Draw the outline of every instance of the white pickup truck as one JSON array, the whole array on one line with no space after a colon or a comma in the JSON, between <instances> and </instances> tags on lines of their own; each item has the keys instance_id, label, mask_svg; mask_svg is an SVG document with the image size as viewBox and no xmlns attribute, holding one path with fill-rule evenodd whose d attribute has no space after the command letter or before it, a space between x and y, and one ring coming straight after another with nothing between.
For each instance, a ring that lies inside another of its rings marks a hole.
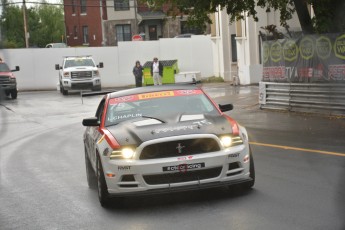
<instances>
[{"instance_id":1,"label":"white pickup truck","mask_svg":"<svg viewBox=\"0 0 345 230\"><path fill-rule=\"evenodd\" d=\"M59 71L59 82L60 92L64 95L68 95L68 90L86 90L101 91L101 77L98 69L103 68L103 64L101 61L97 66L91 56L67 56L63 58L63 62L61 66L58 64L55 65L55 69Z\"/></svg>"}]
</instances>

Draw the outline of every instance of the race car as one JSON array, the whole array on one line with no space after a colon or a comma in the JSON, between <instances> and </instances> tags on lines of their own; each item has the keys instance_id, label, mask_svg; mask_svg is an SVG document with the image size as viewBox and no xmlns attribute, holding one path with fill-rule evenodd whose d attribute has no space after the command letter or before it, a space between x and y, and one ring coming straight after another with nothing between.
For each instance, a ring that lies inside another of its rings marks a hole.
<instances>
[{"instance_id":1,"label":"race car","mask_svg":"<svg viewBox=\"0 0 345 230\"><path fill-rule=\"evenodd\" d=\"M87 127L83 136L85 151L85 158L87 178L89 187L97 187L100 204L104 207L116 200L135 195L166 193L181 191L233 185L237 184L246 189L250 189L254 185L255 179L255 174L253 158L249 144L247 130L224 112L234 109L232 104L217 105L198 85L163 85L129 89L106 94L101 100L94 117L84 119L82 124Z\"/></svg>"}]
</instances>

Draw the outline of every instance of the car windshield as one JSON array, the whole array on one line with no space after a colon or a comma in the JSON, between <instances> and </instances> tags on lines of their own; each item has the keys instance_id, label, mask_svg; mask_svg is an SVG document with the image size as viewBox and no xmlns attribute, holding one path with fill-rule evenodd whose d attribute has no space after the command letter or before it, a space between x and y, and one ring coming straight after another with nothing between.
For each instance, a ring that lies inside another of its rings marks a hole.
<instances>
[{"instance_id":1,"label":"car windshield","mask_svg":"<svg viewBox=\"0 0 345 230\"><path fill-rule=\"evenodd\" d=\"M10 72L10 70L6 63L0 63L0 72Z\"/></svg>"},{"instance_id":2,"label":"car windshield","mask_svg":"<svg viewBox=\"0 0 345 230\"><path fill-rule=\"evenodd\" d=\"M85 58L77 58L75 59L67 59L65 62L64 68L74 67L81 66L90 66L94 67L95 66L93 61L91 60L93 59Z\"/></svg>"},{"instance_id":3,"label":"car windshield","mask_svg":"<svg viewBox=\"0 0 345 230\"><path fill-rule=\"evenodd\" d=\"M170 116L195 115L216 115L220 113L218 111L214 106L210 100L205 96L201 90L173 90L171 91L163 91L132 95L110 99L106 115L105 126L109 126L117 124L124 121L141 117L157 119L158 120L164 120L165 117Z\"/></svg>"}]
</instances>

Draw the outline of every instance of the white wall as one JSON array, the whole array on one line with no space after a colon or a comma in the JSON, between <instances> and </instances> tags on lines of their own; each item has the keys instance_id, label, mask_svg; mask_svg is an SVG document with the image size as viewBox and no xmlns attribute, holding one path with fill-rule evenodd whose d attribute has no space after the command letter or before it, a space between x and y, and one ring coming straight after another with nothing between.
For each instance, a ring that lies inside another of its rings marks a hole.
<instances>
[{"instance_id":1,"label":"white wall","mask_svg":"<svg viewBox=\"0 0 345 230\"><path fill-rule=\"evenodd\" d=\"M157 41L148 41L120 42L118 47L101 47L79 48L50 48L22 49L6 49L0 50L0 56L13 70L17 65L20 66L20 71L15 73L17 80L19 90L46 90L55 89L58 81L58 72L55 68L55 64L62 64L62 56L85 55L92 55L98 65L99 61L104 63L104 68L100 70L102 81L102 87L114 87L131 85L135 84L134 78L132 74L132 69L136 60L138 60L143 64L147 61L151 61L153 57L157 57L161 60L170 60L177 59L180 71L200 71L203 78L214 76L213 51L211 38L208 36L201 35L190 38L181 38L161 39Z\"/></svg>"}]
</instances>

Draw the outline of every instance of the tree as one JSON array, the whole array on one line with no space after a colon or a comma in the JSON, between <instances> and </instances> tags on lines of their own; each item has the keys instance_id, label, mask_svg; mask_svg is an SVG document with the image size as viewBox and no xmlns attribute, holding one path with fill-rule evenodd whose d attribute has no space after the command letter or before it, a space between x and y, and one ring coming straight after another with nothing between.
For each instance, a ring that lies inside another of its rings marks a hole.
<instances>
[{"instance_id":1,"label":"tree","mask_svg":"<svg viewBox=\"0 0 345 230\"><path fill-rule=\"evenodd\" d=\"M51 5L43 0L38 6L27 8L27 16L28 30L30 37L29 39L30 47L45 47L46 43L57 42L61 42L62 37L64 34L64 23L63 8L60 6ZM0 25L2 29L2 46L6 48L21 48L25 47L24 27L22 7L14 4L8 4L6 0L2 0L2 5L4 6L1 18Z\"/></svg>"},{"instance_id":2,"label":"tree","mask_svg":"<svg viewBox=\"0 0 345 230\"><path fill-rule=\"evenodd\" d=\"M43 0L37 9L40 19L41 25L39 29L36 34L38 36L37 39L39 46L43 46L48 43L57 42L62 42L62 38L65 34L64 17L63 13L63 9L61 6L57 6L48 4L45 0Z\"/></svg>"},{"instance_id":3,"label":"tree","mask_svg":"<svg viewBox=\"0 0 345 230\"><path fill-rule=\"evenodd\" d=\"M209 15L225 8L230 17L230 22L244 18L243 12L246 12L246 15L253 17L255 21L258 21L256 7L260 7L266 9L267 11L272 10L280 11L280 24L284 27L288 26L287 21L292 18L293 13L297 12L303 32L306 33L316 33L337 32L344 31L345 27L345 20L342 14L345 6L345 1L341 0L211 0L213 1L205 0L147 0L148 3L156 7L160 7L164 4L168 4L170 7L170 12L175 14L184 13L190 15L189 20L194 24L202 25L205 23L211 23ZM308 4L311 4L316 15L311 20L308 9ZM143 2L147 1L141 0Z\"/></svg>"}]
</instances>

